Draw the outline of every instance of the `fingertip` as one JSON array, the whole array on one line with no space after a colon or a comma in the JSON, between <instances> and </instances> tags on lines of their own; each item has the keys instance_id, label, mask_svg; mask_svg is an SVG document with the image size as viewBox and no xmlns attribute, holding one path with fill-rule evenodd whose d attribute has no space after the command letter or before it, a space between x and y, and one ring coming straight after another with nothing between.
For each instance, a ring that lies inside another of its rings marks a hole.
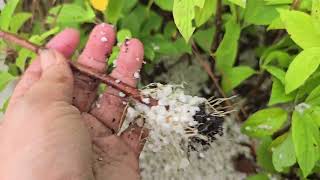
<instances>
[{"instance_id":1,"label":"fingertip","mask_svg":"<svg viewBox=\"0 0 320 180\"><path fill-rule=\"evenodd\" d=\"M78 30L70 28L68 28L64 30L51 39L49 43L46 46L47 48L54 49L58 51L63 54L66 58L70 58L77 47L79 43L80 39L80 34Z\"/></svg>"},{"instance_id":2,"label":"fingertip","mask_svg":"<svg viewBox=\"0 0 320 180\"><path fill-rule=\"evenodd\" d=\"M85 48L83 52L80 56L78 60L78 63L95 69L101 72L105 71L106 61L106 56L107 56L111 53L113 45L114 45L116 37L116 32L112 25L106 24L107 23L103 23L96 26L95 27L92 31L89 38Z\"/></svg>"},{"instance_id":3,"label":"fingertip","mask_svg":"<svg viewBox=\"0 0 320 180\"><path fill-rule=\"evenodd\" d=\"M111 74L114 78L118 79L130 85L135 86L138 79L139 79L140 75L140 70L143 62L144 52L144 48L142 43L137 39L132 39L125 41L125 43L121 46L121 50L117 62L117 66Z\"/></svg>"}]
</instances>

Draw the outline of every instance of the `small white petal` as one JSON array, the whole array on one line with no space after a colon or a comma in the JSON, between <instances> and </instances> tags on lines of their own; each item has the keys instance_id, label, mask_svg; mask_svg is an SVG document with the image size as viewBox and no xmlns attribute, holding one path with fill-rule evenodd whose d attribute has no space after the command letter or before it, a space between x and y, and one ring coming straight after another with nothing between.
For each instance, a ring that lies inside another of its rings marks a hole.
<instances>
[{"instance_id":1,"label":"small white petal","mask_svg":"<svg viewBox=\"0 0 320 180\"><path fill-rule=\"evenodd\" d=\"M105 37L103 37L99 40L101 40L101 42L107 42L109 40Z\"/></svg>"},{"instance_id":2,"label":"small white petal","mask_svg":"<svg viewBox=\"0 0 320 180\"><path fill-rule=\"evenodd\" d=\"M137 72L133 73L135 74L133 75L135 79L139 79L140 78L140 74L138 70Z\"/></svg>"},{"instance_id":3,"label":"small white petal","mask_svg":"<svg viewBox=\"0 0 320 180\"><path fill-rule=\"evenodd\" d=\"M125 97L127 95L122 92L119 92L119 96L121 97Z\"/></svg>"},{"instance_id":4,"label":"small white petal","mask_svg":"<svg viewBox=\"0 0 320 180\"><path fill-rule=\"evenodd\" d=\"M150 102L150 98L142 98L142 102L146 103L144 104L149 104Z\"/></svg>"},{"instance_id":5,"label":"small white petal","mask_svg":"<svg viewBox=\"0 0 320 180\"><path fill-rule=\"evenodd\" d=\"M144 123L144 120L141 118L140 118L136 120L136 124L140 127L143 127Z\"/></svg>"}]
</instances>

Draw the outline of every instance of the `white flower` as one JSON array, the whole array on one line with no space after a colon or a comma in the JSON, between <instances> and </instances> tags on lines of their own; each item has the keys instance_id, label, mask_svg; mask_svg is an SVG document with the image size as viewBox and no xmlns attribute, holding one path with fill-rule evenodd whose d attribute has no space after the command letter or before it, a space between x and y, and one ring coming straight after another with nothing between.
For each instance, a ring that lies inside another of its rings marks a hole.
<instances>
[{"instance_id":1,"label":"white flower","mask_svg":"<svg viewBox=\"0 0 320 180\"><path fill-rule=\"evenodd\" d=\"M108 39L105 37L101 37L100 41L103 42L108 42Z\"/></svg>"},{"instance_id":2,"label":"white flower","mask_svg":"<svg viewBox=\"0 0 320 180\"><path fill-rule=\"evenodd\" d=\"M122 92L119 92L119 96L121 97L125 97L127 95Z\"/></svg>"}]
</instances>

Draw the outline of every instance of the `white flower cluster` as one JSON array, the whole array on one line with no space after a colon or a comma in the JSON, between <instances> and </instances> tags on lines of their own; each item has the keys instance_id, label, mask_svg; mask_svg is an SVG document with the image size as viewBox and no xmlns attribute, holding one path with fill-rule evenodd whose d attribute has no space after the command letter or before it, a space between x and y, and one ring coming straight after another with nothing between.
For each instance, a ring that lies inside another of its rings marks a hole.
<instances>
[{"instance_id":1,"label":"white flower cluster","mask_svg":"<svg viewBox=\"0 0 320 180\"><path fill-rule=\"evenodd\" d=\"M165 85L157 84L157 88L147 88L142 91L143 95L151 97L158 100L158 105L151 107L138 103L131 107L128 107L126 119L127 122L132 122L137 120L137 118L142 118L146 121L144 126L150 130L148 140L146 145L154 152L160 151L163 147L174 144L176 145L178 150L181 149L179 144L182 142L187 141L190 136L196 136L197 132L196 128L191 128L196 126L198 122L194 120L194 116L199 109L199 105L205 102L207 100L199 97L195 97L188 95L184 94L182 86L172 85Z\"/></svg>"},{"instance_id":2,"label":"white flower cluster","mask_svg":"<svg viewBox=\"0 0 320 180\"><path fill-rule=\"evenodd\" d=\"M155 164L159 163L163 165L164 170L170 172L174 172L180 169L184 169L188 167L190 163L188 159L188 146L190 137L199 135L196 128L198 122L194 120L194 115L200 110L199 105L207 101L205 98L195 97L189 95L185 95L183 89L183 85L169 85L153 84L157 88L151 88L150 85L140 92L146 96L151 97L158 100L158 105L150 107L146 105L139 103L134 104L128 107L125 123L127 124L131 122L139 122L142 118L144 122L144 127L149 129L149 136L140 158L150 159L141 164L141 166ZM165 162L157 162L156 159L148 158L154 154L164 154L167 156L162 160L169 160ZM122 127L125 128L126 124Z\"/></svg>"},{"instance_id":3,"label":"white flower cluster","mask_svg":"<svg viewBox=\"0 0 320 180\"><path fill-rule=\"evenodd\" d=\"M147 88L141 91L145 95L150 96L158 100L158 106L151 107L138 103L130 105L127 110L126 123L135 121L138 125L142 118L144 122L144 126L150 130L146 144L140 156L140 166L143 179L147 180L151 179L158 180L198 180L224 179L228 180L239 179L245 179L246 175L236 171L233 167L233 158L239 154L243 154L247 157L250 157L250 150L246 147L240 145L240 142L249 142L248 138L240 133L239 126L234 120L228 118L224 124L224 131L225 135L212 142L207 142L210 144L205 151L201 144L189 140L193 136L203 138L196 130L198 122L194 120L194 116L199 109L199 105L209 102L203 98L184 95L183 86L156 84L156 88ZM224 100L218 100L209 101L210 105L222 106L219 104ZM226 112L218 111L213 111L212 114L219 116L224 116ZM190 151L190 143L194 149ZM126 125L122 128L125 129Z\"/></svg>"}]
</instances>

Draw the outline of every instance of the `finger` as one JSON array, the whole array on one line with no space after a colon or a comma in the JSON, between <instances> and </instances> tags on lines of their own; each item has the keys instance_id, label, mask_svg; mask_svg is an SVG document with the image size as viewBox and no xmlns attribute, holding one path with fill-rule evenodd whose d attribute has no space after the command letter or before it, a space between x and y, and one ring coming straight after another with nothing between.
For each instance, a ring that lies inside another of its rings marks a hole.
<instances>
[{"instance_id":1,"label":"finger","mask_svg":"<svg viewBox=\"0 0 320 180\"><path fill-rule=\"evenodd\" d=\"M80 36L79 31L78 31L74 29L68 28L66 29L51 39L47 45L45 46L50 49L54 49L62 54L66 59L71 58L78 45L80 40Z\"/></svg>"},{"instance_id":2,"label":"finger","mask_svg":"<svg viewBox=\"0 0 320 180\"><path fill-rule=\"evenodd\" d=\"M143 59L143 46L141 42L136 39L132 39L123 44L121 48L121 52L117 61L117 66L110 75L117 79L132 86L136 86L138 78L137 74L139 74L142 65ZM123 98L119 97L119 91L116 90L108 86L107 90L99 100L98 98L97 104L100 106L96 106L91 110L91 114L92 114L104 124L110 128L117 132L119 128L119 125L121 118L124 114L124 107L126 106L123 101Z\"/></svg>"},{"instance_id":3,"label":"finger","mask_svg":"<svg viewBox=\"0 0 320 180\"><path fill-rule=\"evenodd\" d=\"M136 124L133 124L126 130L121 134L121 138L127 143L136 154L138 157L140 153L141 152L146 141L146 139L148 135L148 130L145 128L141 127Z\"/></svg>"},{"instance_id":4,"label":"finger","mask_svg":"<svg viewBox=\"0 0 320 180\"><path fill-rule=\"evenodd\" d=\"M114 27L108 24L103 23L98 25L93 29L91 33L88 41L85 48L79 58L77 62L82 65L89 67L99 72L104 72L106 67L106 57L111 53L113 45L114 45L115 41L115 32Z\"/></svg>"},{"instance_id":5,"label":"finger","mask_svg":"<svg viewBox=\"0 0 320 180\"><path fill-rule=\"evenodd\" d=\"M46 47L57 50L61 53L67 58L71 57L71 56L77 47L79 42L79 33L77 30L71 29L65 29L65 30L56 35L55 37L50 40ZM41 67L39 58L36 58L31 64L25 72L20 81L17 85L11 98L10 103L11 104L16 101L19 97L23 96L26 91L36 82L40 79L41 73Z\"/></svg>"},{"instance_id":6,"label":"finger","mask_svg":"<svg viewBox=\"0 0 320 180\"><path fill-rule=\"evenodd\" d=\"M95 27L91 33L89 39L85 48L83 52L78 59L78 63L84 66L92 68L93 70L101 73L105 72L106 64L106 57L110 54L112 50L112 46L114 45L115 41L115 31L111 25L104 24L100 24ZM85 75L77 73L75 76L75 81L74 100L73 102L75 106L79 108L81 112L88 112L92 103L96 97L96 92L100 81L96 81L90 78Z\"/></svg>"},{"instance_id":7,"label":"finger","mask_svg":"<svg viewBox=\"0 0 320 180\"><path fill-rule=\"evenodd\" d=\"M42 72L41 77L36 84L31 87L30 91L27 92L26 96L30 96L33 100L42 99L41 102L45 101L49 103L51 102L60 101L70 103L72 102L73 86L73 77L72 72L67 61L63 55L54 50L48 49L40 51L39 56L40 54L41 68Z\"/></svg>"},{"instance_id":8,"label":"finger","mask_svg":"<svg viewBox=\"0 0 320 180\"><path fill-rule=\"evenodd\" d=\"M110 129L103 125L103 124L90 114L86 113L82 113L82 116L86 125L87 129L88 128L91 138L92 139L99 137L106 137L112 135L113 133Z\"/></svg>"},{"instance_id":9,"label":"finger","mask_svg":"<svg viewBox=\"0 0 320 180\"><path fill-rule=\"evenodd\" d=\"M123 82L134 87L135 87L140 76L140 70L143 62L144 52L143 44L137 39L132 39L127 41L122 45L121 50L119 57L117 61L117 65L116 67L111 74L111 76L122 81Z\"/></svg>"}]
</instances>

